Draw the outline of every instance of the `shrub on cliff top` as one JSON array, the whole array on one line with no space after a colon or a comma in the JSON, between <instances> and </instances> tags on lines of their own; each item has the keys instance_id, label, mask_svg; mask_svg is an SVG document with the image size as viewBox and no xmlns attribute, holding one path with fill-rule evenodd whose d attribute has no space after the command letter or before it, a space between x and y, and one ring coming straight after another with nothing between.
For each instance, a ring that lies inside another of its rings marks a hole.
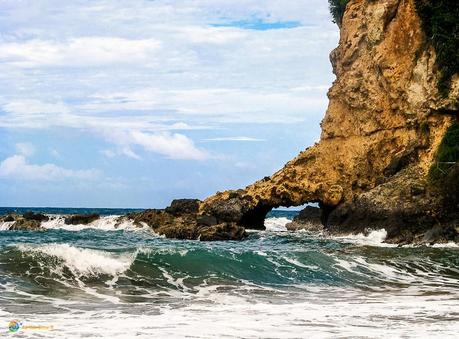
<instances>
[{"instance_id":1,"label":"shrub on cliff top","mask_svg":"<svg viewBox=\"0 0 459 339\"><path fill-rule=\"evenodd\" d=\"M328 0L329 4L330 11L332 15L333 19L333 22L341 26L342 20L346 7L346 6L349 1L350 0Z\"/></svg>"},{"instance_id":2,"label":"shrub on cliff top","mask_svg":"<svg viewBox=\"0 0 459 339\"><path fill-rule=\"evenodd\" d=\"M427 37L432 43L436 51L437 57L437 62L440 72L440 77L438 87L441 94L445 97L449 94L452 76L459 72L459 5L458 0L415 0L416 10L421 20L423 29Z\"/></svg>"}]
</instances>

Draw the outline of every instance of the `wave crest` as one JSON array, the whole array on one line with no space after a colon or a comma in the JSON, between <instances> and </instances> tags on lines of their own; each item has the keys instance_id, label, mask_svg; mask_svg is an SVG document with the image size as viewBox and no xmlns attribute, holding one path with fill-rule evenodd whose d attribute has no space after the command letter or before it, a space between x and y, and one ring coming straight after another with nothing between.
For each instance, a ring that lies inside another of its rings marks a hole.
<instances>
[{"instance_id":1,"label":"wave crest","mask_svg":"<svg viewBox=\"0 0 459 339\"><path fill-rule=\"evenodd\" d=\"M49 244L45 245L20 245L16 247L24 254L32 256L39 260L44 257L49 257L53 258L56 265L55 270L62 270L66 267L74 276L88 276L109 275L114 276L124 272L129 269L136 257L137 253L129 253L117 254L105 251L75 247L68 244Z\"/></svg>"}]
</instances>

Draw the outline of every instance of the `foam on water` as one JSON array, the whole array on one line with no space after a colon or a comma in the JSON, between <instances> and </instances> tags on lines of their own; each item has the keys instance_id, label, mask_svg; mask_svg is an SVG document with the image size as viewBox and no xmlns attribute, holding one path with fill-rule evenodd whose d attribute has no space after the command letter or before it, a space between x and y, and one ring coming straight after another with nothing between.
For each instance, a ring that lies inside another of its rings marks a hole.
<instances>
[{"instance_id":1,"label":"foam on water","mask_svg":"<svg viewBox=\"0 0 459 339\"><path fill-rule=\"evenodd\" d=\"M340 241L344 241L361 245L370 246L376 246L393 247L398 246L393 244L388 244L384 242L387 236L387 232L384 228L379 230L375 230L371 231L367 234L360 233L355 235L349 234L351 235L339 236L333 236L332 238Z\"/></svg>"},{"instance_id":2,"label":"foam on water","mask_svg":"<svg viewBox=\"0 0 459 339\"><path fill-rule=\"evenodd\" d=\"M352 235L352 234L344 236L332 236L331 238L336 240L349 242L361 245L376 246L383 246L392 247L397 245L388 244L384 243L387 236L387 232L384 228L379 230L373 230L367 234L359 233L361 234ZM273 217L265 219L265 223L266 231L271 232L283 232L287 231L286 226L291 220L287 218L283 217Z\"/></svg>"},{"instance_id":3,"label":"foam on water","mask_svg":"<svg viewBox=\"0 0 459 339\"><path fill-rule=\"evenodd\" d=\"M285 227L291 220L285 217L271 217L273 218L268 218L266 219L264 224L266 228L266 231L273 232L282 232L287 231L286 227Z\"/></svg>"},{"instance_id":4,"label":"foam on water","mask_svg":"<svg viewBox=\"0 0 459 339\"><path fill-rule=\"evenodd\" d=\"M137 252L132 253L124 253L120 255L108 252L91 249L78 248L67 244L49 244L45 245L18 245L17 248L24 253L28 255L44 255L56 258L59 260L58 268L66 267L76 276L96 276L100 274L105 274L113 276L126 271L131 265L136 258Z\"/></svg>"},{"instance_id":5,"label":"foam on water","mask_svg":"<svg viewBox=\"0 0 459 339\"><path fill-rule=\"evenodd\" d=\"M223 337L238 338L302 338L359 337L384 338L390 337L443 338L455 338L458 330L457 315L457 302L445 296L432 297L425 295L371 293L335 288L331 289L311 288L311 292L305 292L302 299L290 299L288 303L280 299L264 300L247 299L218 292L214 289L206 289L196 298L182 307L169 307L158 310L154 305L132 305L129 312L120 308L108 312L104 310L91 310L58 314L35 315L27 318L25 322L54 325L55 331L39 333L45 338L67 338L88 337L125 338L131 337L186 338L190 337L209 338ZM16 315L2 312L0 319L9 319ZM22 335L32 337L37 334L24 331Z\"/></svg>"},{"instance_id":6,"label":"foam on water","mask_svg":"<svg viewBox=\"0 0 459 339\"><path fill-rule=\"evenodd\" d=\"M0 222L0 231L4 231L9 230L9 229L12 225L15 222Z\"/></svg>"},{"instance_id":7,"label":"foam on water","mask_svg":"<svg viewBox=\"0 0 459 339\"><path fill-rule=\"evenodd\" d=\"M459 329L459 259L456 247L420 247L406 248L384 247L385 230L346 237L331 237L303 232L287 232L284 225L291 220L282 216L266 219L267 231L253 232L242 242L208 242L170 240L155 236L150 232L108 232L119 229L136 230L131 225L121 226L116 216L108 216L88 225L65 225L61 216L44 223L50 232L4 232L0 238L0 322L5 323L12 319L22 320L26 324L54 325L54 331L22 331L18 336L26 338L152 338L217 338L253 338L418 337L455 338ZM76 232L58 231L62 228Z\"/></svg>"},{"instance_id":8,"label":"foam on water","mask_svg":"<svg viewBox=\"0 0 459 339\"><path fill-rule=\"evenodd\" d=\"M451 242L447 242L449 243L444 243L438 244L440 243L434 244L431 246L434 248L459 248L459 244L457 243Z\"/></svg>"},{"instance_id":9,"label":"foam on water","mask_svg":"<svg viewBox=\"0 0 459 339\"><path fill-rule=\"evenodd\" d=\"M62 229L72 231L78 231L86 229L93 229L105 231L129 230L134 231L144 229L148 227L144 224L138 226L134 225L133 221L125 218L121 218L116 215L104 216L90 223L85 225L81 224L73 225L69 225L65 224L65 216L59 215L49 215L50 219L46 222L42 222L42 227L46 229Z\"/></svg>"}]
</instances>

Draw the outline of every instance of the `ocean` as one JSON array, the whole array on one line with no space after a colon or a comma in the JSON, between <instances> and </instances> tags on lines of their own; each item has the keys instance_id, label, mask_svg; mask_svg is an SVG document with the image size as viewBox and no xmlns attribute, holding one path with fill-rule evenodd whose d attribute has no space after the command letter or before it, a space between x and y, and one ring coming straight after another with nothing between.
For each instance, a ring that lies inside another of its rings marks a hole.
<instances>
[{"instance_id":1,"label":"ocean","mask_svg":"<svg viewBox=\"0 0 459 339\"><path fill-rule=\"evenodd\" d=\"M46 231L8 231L8 222L0 225L0 334L13 338L245 338L456 338L459 330L459 248L455 245L397 247L383 243L385 230L375 231L366 236L331 237L303 232L288 232L284 226L298 212L290 211L272 211L266 221L266 231L251 231L245 241L209 242L171 240L156 235L147 228L138 228L128 222L116 226L115 217L133 210L97 209L0 209L0 215L15 210L20 213L30 210L50 214L54 217L43 225ZM69 213L90 213L101 213L102 218L88 225L65 225L61 215Z\"/></svg>"}]
</instances>

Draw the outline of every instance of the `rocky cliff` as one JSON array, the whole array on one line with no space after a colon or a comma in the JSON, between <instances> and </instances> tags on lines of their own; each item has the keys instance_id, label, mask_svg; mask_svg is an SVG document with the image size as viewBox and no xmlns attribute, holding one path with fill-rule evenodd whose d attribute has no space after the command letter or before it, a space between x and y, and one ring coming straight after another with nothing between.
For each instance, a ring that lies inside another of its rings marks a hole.
<instances>
[{"instance_id":1,"label":"rocky cliff","mask_svg":"<svg viewBox=\"0 0 459 339\"><path fill-rule=\"evenodd\" d=\"M400 242L430 237L428 233L435 229L437 240L455 238L457 222L457 165L455 159L444 164L438 156L439 150L444 144L447 133L453 134L453 147L457 153L457 135L459 80L457 72L448 79L448 91L441 91L438 85L444 74L438 61L436 48L431 37L426 34L419 12L420 0L352 0L347 3L340 25L340 44L330 55L336 79L328 93L329 105L321 125L322 131L320 142L302 152L277 172L241 190L220 192L204 201L199 208L201 214L215 217L220 222L233 222L249 228L262 228L266 213L278 206L296 206L311 202L318 202L322 209L322 220L331 232L357 232L368 228L389 227L389 240ZM438 168L442 173L435 181L432 173Z\"/></svg>"}]
</instances>

